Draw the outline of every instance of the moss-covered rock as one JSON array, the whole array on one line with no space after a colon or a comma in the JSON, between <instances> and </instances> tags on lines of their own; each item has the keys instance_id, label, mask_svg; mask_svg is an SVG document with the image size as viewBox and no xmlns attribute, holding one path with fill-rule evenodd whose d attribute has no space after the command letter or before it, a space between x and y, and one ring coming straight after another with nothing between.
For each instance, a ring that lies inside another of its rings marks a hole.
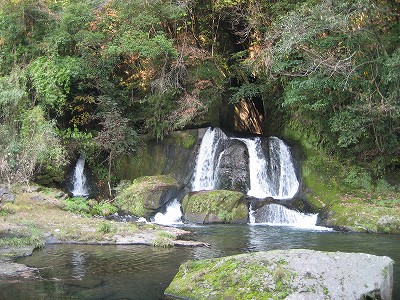
<instances>
[{"instance_id":1,"label":"moss-covered rock","mask_svg":"<svg viewBox=\"0 0 400 300\"><path fill-rule=\"evenodd\" d=\"M132 180L144 176L149 176L167 174L171 174L182 183L186 184L189 179L194 166L196 156L195 149L198 142L198 129L191 130L176 131L165 137L162 141L158 141L144 137L142 139L142 146L136 151L134 155L128 155L120 157L116 166L116 173L119 178L126 180Z\"/></svg>"},{"instance_id":2,"label":"moss-covered rock","mask_svg":"<svg viewBox=\"0 0 400 300\"><path fill-rule=\"evenodd\" d=\"M383 233L400 233L400 193L389 187L381 188L379 182L373 183L371 178L365 170L349 163L340 162L336 159L327 155L321 150L317 150L312 136L307 136L297 130L286 130L285 137L296 141L301 145L302 155L302 177L303 181L302 198L311 205L311 210L320 213L320 225L341 228L352 231Z\"/></svg>"},{"instance_id":3,"label":"moss-covered rock","mask_svg":"<svg viewBox=\"0 0 400 300\"><path fill-rule=\"evenodd\" d=\"M202 191L186 195L182 202L182 206L185 218L189 221L199 223L246 223L248 219L248 209L245 200L245 196L243 193L239 192L223 190L217 190L213 191Z\"/></svg>"},{"instance_id":4,"label":"moss-covered rock","mask_svg":"<svg viewBox=\"0 0 400 300\"><path fill-rule=\"evenodd\" d=\"M146 176L135 179L132 183L117 194L114 204L120 209L124 211L139 217L148 217L156 211L172 197L177 192L178 184L175 178L169 175L160 175L156 176Z\"/></svg>"},{"instance_id":5,"label":"moss-covered rock","mask_svg":"<svg viewBox=\"0 0 400 300\"><path fill-rule=\"evenodd\" d=\"M189 261L180 266L180 270L164 293L168 296L179 299L258 299L383 299L390 300L392 291L393 269L393 262L390 258L359 253L322 252L310 250L294 249L252 253L220 258L197 261Z\"/></svg>"}]
</instances>

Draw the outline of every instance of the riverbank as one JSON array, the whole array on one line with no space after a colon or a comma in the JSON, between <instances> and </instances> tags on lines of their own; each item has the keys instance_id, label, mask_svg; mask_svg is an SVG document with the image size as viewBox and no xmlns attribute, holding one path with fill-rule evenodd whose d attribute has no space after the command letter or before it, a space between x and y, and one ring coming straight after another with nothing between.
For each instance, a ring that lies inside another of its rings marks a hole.
<instances>
[{"instance_id":1,"label":"riverbank","mask_svg":"<svg viewBox=\"0 0 400 300\"><path fill-rule=\"evenodd\" d=\"M63 243L72 244L119 245L146 245L160 247L186 246L193 247L209 245L195 241L182 240L178 238L189 233L188 231L172 227L160 226L155 224L126 222L118 222L107 220L103 217L93 217L85 216L64 210L65 201L56 197L60 197L60 191L53 189L40 189L29 187L16 187L11 190L14 196L13 201L3 202L0 208L0 276L20 276L17 274L26 274L33 272L30 276L34 276L34 271L12 262L18 257L30 255L34 249L43 247L47 244Z\"/></svg>"}]
</instances>

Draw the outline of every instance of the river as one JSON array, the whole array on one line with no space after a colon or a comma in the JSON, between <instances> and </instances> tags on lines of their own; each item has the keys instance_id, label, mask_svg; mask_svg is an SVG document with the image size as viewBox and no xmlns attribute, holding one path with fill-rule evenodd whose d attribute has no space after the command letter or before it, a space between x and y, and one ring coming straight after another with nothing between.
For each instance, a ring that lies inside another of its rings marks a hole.
<instances>
[{"instance_id":1,"label":"river","mask_svg":"<svg viewBox=\"0 0 400 300\"><path fill-rule=\"evenodd\" d=\"M176 247L167 249L133 245L123 246L65 245L48 245L44 249L36 251L32 256L19 259L18 262L39 268L42 279L36 280L0 281L0 299L141 299L145 300L158 299L162 296L165 289L172 280L182 262L191 259L199 259L217 257L247 252L280 249L310 249L328 251L361 252L389 256L395 261L394 270L394 292L393 299L400 299L400 250L400 235L359 234L310 230L288 227L257 225L210 225L183 227L193 232L188 238L207 242L211 244L210 248L203 247L195 248Z\"/></svg>"}]
</instances>

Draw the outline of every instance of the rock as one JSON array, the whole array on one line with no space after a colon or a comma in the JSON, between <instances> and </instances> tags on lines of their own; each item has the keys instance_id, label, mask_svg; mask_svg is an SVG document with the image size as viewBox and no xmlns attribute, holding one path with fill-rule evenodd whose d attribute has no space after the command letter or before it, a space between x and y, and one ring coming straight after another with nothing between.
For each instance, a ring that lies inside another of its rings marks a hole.
<instances>
[{"instance_id":1,"label":"rock","mask_svg":"<svg viewBox=\"0 0 400 300\"><path fill-rule=\"evenodd\" d=\"M168 201L176 196L178 187L177 181L172 177L168 175L160 175L158 176L147 176L138 178L133 180L132 184L123 190L117 195L114 203L118 208L127 213L140 217L148 217L162 207Z\"/></svg>"},{"instance_id":2,"label":"rock","mask_svg":"<svg viewBox=\"0 0 400 300\"><path fill-rule=\"evenodd\" d=\"M196 159L196 151L201 141L197 135L202 129L190 129L192 130L175 131L164 137L162 141L143 138L142 142L143 146L138 148L134 155L123 155L117 159L116 169L116 173L121 179L130 180L144 176L151 176L163 174L170 174L175 178L183 185L187 184L191 177Z\"/></svg>"},{"instance_id":3,"label":"rock","mask_svg":"<svg viewBox=\"0 0 400 300\"><path fill-rule=\"evenodd\" d=\"M7 188L0 188L0 202L14 202L15 200L15 195Z\"/></svg>"},{"instance_id":4,"label":"rock","mask_svg":"<svg viewBox=\"0 0 400 300\"><path fill-rule=\"evenodd\" d=\"M57 199L64 200L68 198L68 194L61 191L58 192L53 196Z\"/></svg>"},{"instance_id":5,"label":"rock","mask_svg":"<svg viewBox=\"0 0 400 300\"><path fill-rule=\"evenodd\" d=\"M39 192L43 189L39 186L30 186L26 185L28 186L24 186L20 189L24 192L29 193Z\"/></svg>"},{"instance_id":6,"label":"rock","mask_svg":"<svg viewBox=\"0 0 400 300\"><path fill-rule=\"evenodd\" d=\"M27 279L28 278L40 278L38 269L34 268L31 268L25 265L16 263L5 263L7 262L1 263L0 261L0 278L3 277L14 277Z\"/></svg>"},{"instance_id":7,"label":"rock","mask_svg":"<svg viewBox=\"0 0 400 300\"><path fill-rule=\"evenodd\" d=\"M4 194L9 194L10 192L10 190L8 188L2 187L0 189L0 200Z\"/></svg>"},{"instance_id":8,"label":"rock","mask_svg":"<svg viewBox=\"0 0 400 300\"><path fill-rule=\"evenodd\" d=\"M387 257L358 253L324 252L310 250L294 249L252 253L220 258L197 261L190 261L183 264L172 282L165 292L166 295L181 299L284 299L293 300L316 299L374 299L391 300L393 277L393 260Z\"/></svg>"},{"instance_id":9,"label":"rock","mask_svg":"<svg viewBox=\"0 0 400 300\"><path fill-rule=\"evenodd\" d=\"M186 220L197 223L247 223L248 217L248 209L244 199L245 195L240 192L221 190L217 190L213 191L202 191L186 195L182 203L183 212Z\"/></svg>"},{"instance_id":10,"label":"rock","mask_svg":"<svg viewBox=\"0 0 400 300\"><path fill-rule=\"evenodd\" d=\"M41 195L38 195L30 197L31 200L36 201L41 201L46 200L44 199L46 198Z\"/></svg>"},{"instance_id":11,"label":"rock","mask_svg":"<svg viewBox=\"0 0 400 300\"><path fill-rule=\"evenodd\" d=\"M219 178L218 183L218 189L239 191L245 193L249 190L250 185L249 168L249 157L248 150L245 144L238 140L230 140L226 148L222 154L219 164L218 173L217 177Z\"/></svg>"}]
</instances>

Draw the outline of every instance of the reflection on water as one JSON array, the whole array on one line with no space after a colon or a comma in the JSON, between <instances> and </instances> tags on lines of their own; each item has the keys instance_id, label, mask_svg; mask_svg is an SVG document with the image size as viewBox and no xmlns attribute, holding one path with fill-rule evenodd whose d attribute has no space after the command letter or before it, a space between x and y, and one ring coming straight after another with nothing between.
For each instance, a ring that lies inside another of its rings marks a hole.
<instances>
[{"instance_id":1,"label":"reflection on water","mask_svg":"<svg viewBox=\"0 0 400 300\"><path fill-rule=\"evenodd\" d=\"M75 250L73 250L72 253L72 257L71 262L73 277L80 280L84 277L85 273L85 255L83 252Z\"/></svg>"},{"instance_id":2,"label":"reflection on water","mask_svg":"<svg viewBox=\"0 0 400 300\"><path fill-rule=\"evenodd\" d=\"M378 255L386 255L395 260L395 290L394 299L400 299L399 267L400 255L398 248L400 244L400 236L364 234L352 234L303 230L294 228L284 227L233 225L213 225L205 226L185 227L194 233L187 238L200 240L210 243L212 247L190 248L177 247L172 249L155 248L147 246L100 246L78 245L50 245L37 252L31 257L20 259L19 262L39 268L43 280L37 281L24 281L14 282L0 281L0 299L159 299L177 271L181 263L189 259L199 259L217 257L247 252L299 248L329 251L362 252Z\"/></svg>"}]
</instances>

